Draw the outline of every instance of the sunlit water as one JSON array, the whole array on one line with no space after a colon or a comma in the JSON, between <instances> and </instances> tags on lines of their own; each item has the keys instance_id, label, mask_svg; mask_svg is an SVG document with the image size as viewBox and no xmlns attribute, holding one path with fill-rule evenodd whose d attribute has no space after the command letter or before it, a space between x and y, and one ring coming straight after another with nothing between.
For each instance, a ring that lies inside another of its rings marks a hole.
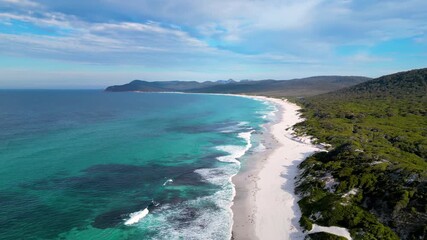
<instances>
[{"instance_id":1,"label":"sunlit water","mask_svg":"<svg viewBox=\"0 0 427 240\"><path fill-rule=\"evenodd\" d=\"M57 91L34 90L30 91L0 91L0 239L229 239L231 234L232 214L229 209L234 192L230 177L238 172L243 155L258 145L256 139L271 107L262 102L240 97L190 94L106 93L101 91Z\"/></svg>"}]
</instances>

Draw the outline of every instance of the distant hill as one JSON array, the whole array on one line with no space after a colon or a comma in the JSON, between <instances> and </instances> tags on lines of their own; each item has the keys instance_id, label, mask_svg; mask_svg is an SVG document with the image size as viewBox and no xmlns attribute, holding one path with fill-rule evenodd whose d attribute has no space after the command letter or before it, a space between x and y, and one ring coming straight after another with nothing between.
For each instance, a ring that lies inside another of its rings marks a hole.
<instances>
[{"instance_id":1,"label":"distant hill","mask_svg":"<svg viewBox=\"0 0 427 240\"><path fill-rule=\"evenodd\" d=\"M185 81L153 81L155 82L139 80L135 80L131 82L123 85L108 86L105 91L116 92L132 91L153 92L180 92L187 91L191 89L207 87L214 85L222 84L208 81L207 82Z\"/></svg>"},{"instance_id":2,"label":"distant hill","mask_svg":"<svg viewBox=\"0 0 427 240\"><path fill-rule=\"evenodd\" d=\"M306 120L296 126L296 131L317 137L318 141L332 144L330 151L315 154L303 162L300 166L302 173L297 189L303 197L299 203L303 213L300 223L309 228L311 223L330 226L336 225L348 228L355 239L427 239L427 69L425 68L388 75L329 93L303 98L298 100L303 107L302 113ZM328 175L336 184L329 189L326 189L324 180Z\"/></svg>"},{"instance_id":3,"label":"distant hill","mask_svg":"<svg viewBox=\"0 0 427 240\"><path fill-rule=\"evenodd\" d=\"M248 94L255 94L279 97L288 97L311 96L332 91L357 84L368 80L370 78L353 76L318 76L313 77L289 80L261 80L253 81L247 80L238 82L231 80L222 80L214 82L176 81L154 82L135 80L127 84L107 87L106 91L116 92L123 91L165 92L173 92L177 91L181 92L198 93L232 93L237 94L241 93Z\"/></svg>"},{"instance_id":4,"label":"distant hill","mask_svg":"<svg viewBox=\"0 0 427 240\"><path fill-rule=\"evenodd\" d=\"M333 91L360 83L364 82L371 79L365 77L351 76L317 76L315 77L287 80L272 80L250 81L237 82L223 85L217 85L196 89L189 90L192 92L219 93L238 93L253 94L266 95L276 97L287 97L310 96Z\"/></svg>"}]
</instances>

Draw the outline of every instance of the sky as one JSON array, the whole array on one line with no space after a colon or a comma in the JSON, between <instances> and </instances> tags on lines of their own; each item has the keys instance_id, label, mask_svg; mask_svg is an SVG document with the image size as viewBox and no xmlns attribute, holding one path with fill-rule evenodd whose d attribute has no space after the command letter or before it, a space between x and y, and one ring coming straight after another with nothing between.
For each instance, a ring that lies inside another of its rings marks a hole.
<instances>
[{"instance_id":1,"label":"sky","mask_svg":"<svg viewBox=\"0 0 427 240\"><path fill-rule=\"evenodd\" d=\"M198 81L228 79L278 79L282 80L320 75L353 75L373 77L411 69L427 67L427 0L199 0L0 0L0 88L102 88L109 85L126 83L134 79L155 81L172 80L194 80Z\"/></svg>"}]
</instances>

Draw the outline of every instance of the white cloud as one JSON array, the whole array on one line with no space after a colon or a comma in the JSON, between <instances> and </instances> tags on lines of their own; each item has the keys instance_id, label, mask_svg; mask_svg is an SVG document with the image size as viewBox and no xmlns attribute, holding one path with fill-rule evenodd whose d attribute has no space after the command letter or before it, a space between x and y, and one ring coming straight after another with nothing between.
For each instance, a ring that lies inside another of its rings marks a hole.
<instances>
[{"instance_id":1,"label":"white cloud","mask_svg":"<svg viewBox=\"0 0 427 240\"><path fill-rule=\"evenodd\" d=\"M376 56L365 52L361 52L350 56L346 59L352 63L367 63L380 62L393 61L393 58Z\"/></svg>"},{"instance_id":2,"label":"white cloud","mask_svg":"<svg viewBox=\"0 0 427 240\"><path fill-rule=\"evenodd\" d=\"M70 25L71 19L76 25L78 21L78 20L70 16L69 17L63 14L57 13L40 13L41 16L37 17L36 17L29 15L18 14L12 13L1 13L0 11L0 19L4 21L17 20L34 24L39 26L52 27L71 28L71 23Z\"/></svg>"},{"instance_id":3,"label":"white cloud","mask_svg":"<svg viewBox=\"0 0 427 240\"><path fill-rule=\"evenodd\" d=\"M366 70L369 64L396 62L398 58L383 57L379 54L371 55L369 51L346 56L335 53L338 46L360 45L367 49L386 41L401 38L414 38L414 44L425 44L425 34L427 30L427 0L408 0L404 2L393 0L384 1L320 0L197 0L129 0L125 1L77 0L70 1L40 0L36 3L28 0L0 0L1 8L0 21L13 27L14 20L30 23L41 28L52 28L56 34L46 35L23 31L17 34L6 33L0 34L0 55L51 59L63 61L107 65L113 67L128 65L156 69L157 73L149 72L154 79L161 79L160 74L167 77L185 79L185 75L197 78L212 79L207 72L213 73L215 78L283 78L322 74L355 74L360 70ZM382 71L373 67L368 71L372 73Z\"/></svg>"},{"instance_id":4,"label":"white cloud","mask_svg":"<svg viewBox=\"0 0 427 240\"><path fill-rule=\"evenodd\" d=\"M216 50L210 48L203 42L191 36L187 33L175 27L166 27L156 22L148 21L145 23L123 22L109 23L94 23L80 20L73 16L70 16L59 13L40 13L27 15L23 15L11 13L0 13L0 19L11 25L10 20L17 20L45 27L57 27L59 32L63 32L63 29L67 29L66 33L59 36L49 36L23 32L17 35L13 34L0 34L0 48L4 54L9 54L25 56L34 56L38 57L87 62L115 63L124 62L138 64L144 64L150 61L147 55L138 56L138 54L153 54L152 59L156 58L155 54L183 54L190 51L199 52L208 52ZM128 57L124 57L127 53Z\"/></svg>"},{"instance_id":5,"label":"white cloud","mask_svg":"<svg viewBox=\"0 0 427 240\"><path fill-rule=\"evenodd\" d=\"M34 7L39 6L39 4L35 2L28 0L0 0L0 3L3 2L3 4L11 4L20 6L29 7Z\"/></svg>"}]
</instances>

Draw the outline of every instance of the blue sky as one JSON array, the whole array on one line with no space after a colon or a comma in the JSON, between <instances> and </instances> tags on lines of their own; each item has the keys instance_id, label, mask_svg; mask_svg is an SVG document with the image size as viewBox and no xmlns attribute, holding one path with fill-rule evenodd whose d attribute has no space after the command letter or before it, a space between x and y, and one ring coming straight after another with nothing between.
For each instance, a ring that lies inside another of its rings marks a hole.
<instances>
[{"instance_id":1,"label":"blue sky","mask_svg":"<svg viewBox=\"0 0 427 240\"><path fill-rule=\"evenodd\" d=\"M287 79L320 75L360 75L373 77L404 70L427 67L427 1L423 0L199 0L41 0L0 0L0 88L101 88L107 85L125 83L134 79L157 80L195 80L199 81L225 79Z\"/></svg>"}]
</instances>

